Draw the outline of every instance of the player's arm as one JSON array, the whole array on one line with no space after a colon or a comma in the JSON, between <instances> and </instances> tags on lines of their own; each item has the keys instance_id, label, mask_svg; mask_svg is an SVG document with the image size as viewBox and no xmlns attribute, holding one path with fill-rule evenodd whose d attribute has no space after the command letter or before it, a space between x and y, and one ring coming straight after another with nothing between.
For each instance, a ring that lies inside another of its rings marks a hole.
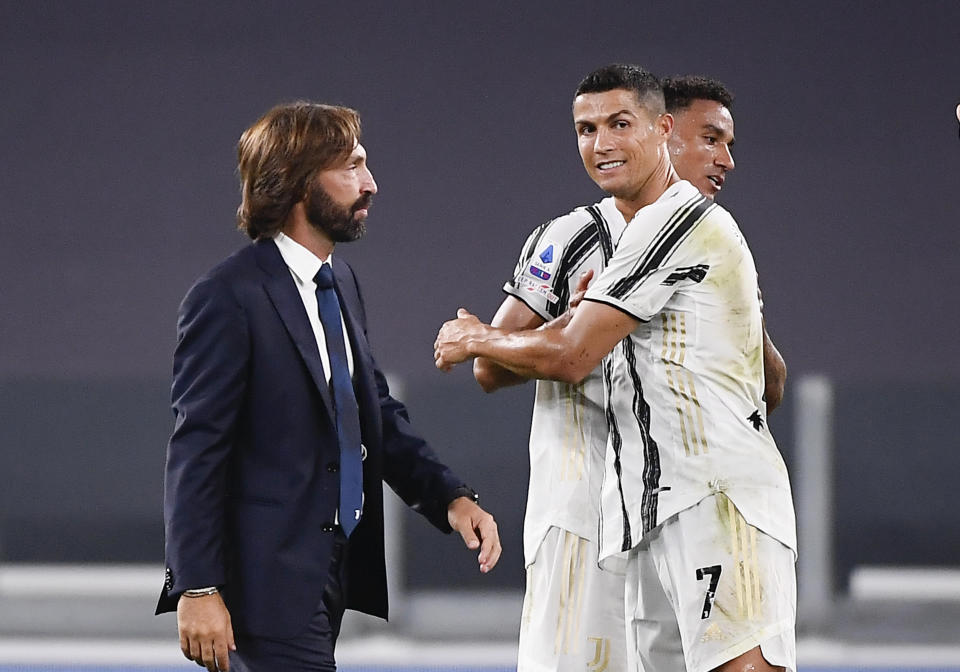
<instances>
[{"instance_id":1,"label":"player's arm","mask_svg":"<svg viewBox=\"0 0 960 672\"><path fill-rule=\"evenodd\" d=\"M767 414L772 413L781 403L783 398L787 373L784 359L773 343L766 328L763 312L764 303L761 290L758 285L758 299L760 304L763 335L764 394L764 398L766 405Z\"/></svg>"},{"instance_id":2,"label":"player's arm","mask_svg":"<svg viewBox=\"0 0 960 672\"><path fill-rule=\"evenodd\" d=\"M435 364L442 370L449 370L454 365L474 357L484 357L525 378L550 379L573 383L581 382L620 341L634 330L638 324L637 319L614 307L587 299L573 313L569 312L537 329L514 332L484 324L466 310L460 308L457 319L444 323L435 342Z\"/></svg>"},{"instance_id":3,"label":"player's arm","mask_svg":"<svg viewBox=\"0 0 960 672\"><path fill-rule=\"evenodd\" d=\"M510 295L501 305L491 322L491 326L513 331L536 329L545 323L545 319L538 314L522 301ZM480 357L475 359L473 368L475 378L484 390L489 393L506 386L521 384L529 379L501 366L489 359ZM580 275L577 286L569 302L570 309L574 309L581 302L594 274L593 270L588 270ZM563 320L554 320L554 326L560 326L566 323L572 315L572 310L565 315Z\"/></svg>"},{"instance_id":4,"label":"player's arm","mask_svg":"<svg viewBox=\"0 0 960 672\"><path fill-rule=\"evenodd\" d=\"M765 385L764 396L768 414L777 408L782 402L787 374L786 364L781 354L773 343L765 326L764 319L763 332L763 357Z\"/></svg>"},{"instance_id":5,"label":"player's arm","mask_svg":"<svg viewBox=\"0 0 960 672\"><path fill-rule=\"evenodd\" d=\"M544 324L545 320L524 303L512 295L508 295L498 309L491 322L491 326L509 331L522 331L534 329ZM528 378L521 376L490 359L482 357L474 359L473 369L474 377L485 392L490 393L504 387L516 385L526 382Z\"/></svg>"}]
</instances>

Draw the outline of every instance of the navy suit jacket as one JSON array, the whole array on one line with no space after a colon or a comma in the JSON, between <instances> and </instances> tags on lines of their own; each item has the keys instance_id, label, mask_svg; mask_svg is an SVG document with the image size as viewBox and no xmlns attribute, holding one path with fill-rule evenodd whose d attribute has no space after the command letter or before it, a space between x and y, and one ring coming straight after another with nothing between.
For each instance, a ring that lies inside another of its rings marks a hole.
<instances>
[{"instance_id":1,"label":"navy suit jacket","mask_svg":"<svg viewBox=\"0 0 960 672\"><path fill-rule=\"evenodd\" d=\"M314 615L327 580L339 494L339 452L330 392L309 320L290 272L272 238L243 248L195 282L180 306L172 392L176 425L168 446L165 480L166 579L156 613L175 610L179 595L186 589L220 585L235 629L252 635L283 638L297 635ZM443 531L450 532L446 510L462 482L444 465L411 426L405 407L390 396L387 383L371 355L362 296L352 269L337 257L332 268L354 358L354 384L367 456L363 464L364 504L362 519L350 538L347 572L347 607L386 618L387 604L383 536L382 481L386 481L405 501Z\"/></svg>"}]
</instances>

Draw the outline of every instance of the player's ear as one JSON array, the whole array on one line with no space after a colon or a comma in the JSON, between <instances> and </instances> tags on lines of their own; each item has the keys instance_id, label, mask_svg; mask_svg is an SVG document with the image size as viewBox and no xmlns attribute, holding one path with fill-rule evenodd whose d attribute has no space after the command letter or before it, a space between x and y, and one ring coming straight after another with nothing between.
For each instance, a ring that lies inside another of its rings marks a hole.
<instances>
[{"instance_id":1,"label":"player's ear","mask_svg":"<svg viewBox=\"0 0 960 672\"><path fill-rule=\"evenodd\" d=\"M672 133L674 126L674 119L672 115L668 113L664 113L659 115L655 123L655 126L660 134L664 139L668 139Z\"/></svg>"}]
</instances>

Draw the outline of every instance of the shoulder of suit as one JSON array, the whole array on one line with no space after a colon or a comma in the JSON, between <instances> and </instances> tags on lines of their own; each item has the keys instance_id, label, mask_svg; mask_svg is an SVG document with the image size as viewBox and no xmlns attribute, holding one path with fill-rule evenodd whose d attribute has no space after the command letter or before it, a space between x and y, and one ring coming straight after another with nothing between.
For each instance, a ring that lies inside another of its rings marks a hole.
<instances>
[{"instance_id":1,"label":"shoulder of suit","mask_svg":"<svg viewBox=\"0 0 960 672\"><path fill-rule=\"evenodd\" d=\"M255 244L248 244L234 252L198 278L193 284L194 289L202 285L221 286L232 290L246 282L257 281L264 276L258 270Z\"/></svg>"}]
</instances>

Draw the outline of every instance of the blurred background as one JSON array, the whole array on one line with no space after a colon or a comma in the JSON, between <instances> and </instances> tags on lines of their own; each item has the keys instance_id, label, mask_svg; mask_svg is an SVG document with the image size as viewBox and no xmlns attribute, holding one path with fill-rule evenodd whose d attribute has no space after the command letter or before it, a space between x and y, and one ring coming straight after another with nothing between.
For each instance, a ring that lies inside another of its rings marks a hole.
<instances>
[{"instance_id":1,"label":"blurred background","mask_svg":"<svg viewBox=\"0 0 960 672\"><path fill-rule=\"evenodd\" d=\"M957 1L768 3L526 2L20 2L0 1L0 129L3 161L0 200L0 662L24 663L38 650L65 663L85 661L84 645L124 640L141 662L146 650L178 655L174 619L150 616L162 579L162 470L171 422L169 388L177 306L194 279L247 241L236 230L235 144L241 132L274 103L301 98L350 106L361 112L369 163L380 187L363 240L337 249L355 268L363 284L377 358L417 424L499 520L506 554L495 573L479 576L472 555L408 511L393 511L393 624L386 626L358 617L347 623L341 655L360 662L380 637L394 653L407 641L460 640L489 647L487 663L511 665L523 586L521 530L529 466L526 447L533 386L485 396L464 366L446 375L433 368L432 345L438 327L461 306L489 319L528 232L540 223L603 196L582 171L569 115L573 91L584 74L608 62L636 62L661 75L698 73L722 79L735 93L736 167L719 200L738 220L757 260L769 330L790 367L786 403L769 421L792 470L801 528L801 664L869 664L868 650L960 668L960 573L960 510L953 495L960 462L953 413L960 403L958 223L960 63L960 5Z\"/></svg>"}]
</instances>

